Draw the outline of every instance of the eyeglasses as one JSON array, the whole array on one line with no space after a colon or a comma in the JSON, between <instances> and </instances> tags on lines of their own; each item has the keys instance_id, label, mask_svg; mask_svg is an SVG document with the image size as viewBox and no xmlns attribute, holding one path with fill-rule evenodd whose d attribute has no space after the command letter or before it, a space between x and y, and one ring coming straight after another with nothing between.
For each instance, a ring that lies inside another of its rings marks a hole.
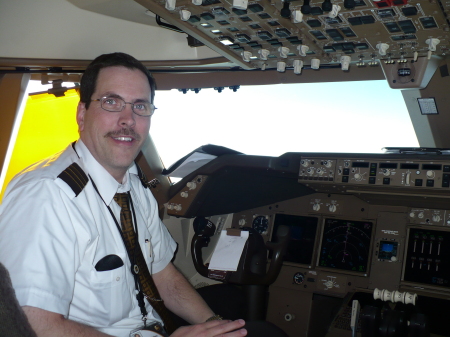
<instances>
[{"instance_id":1,"label":"eyeglasses","mask_svg":"<svg viewBox=\"0 0 450 337\"><path fill-rule=\"evenodd\" d=\"M122 98L118 97L106 96L99 99L91 100L92 101L99 101L101 105L101 108L107 111L112 112L120 112L124 109L126 104L130 104L133 112L140 116L148 117L152 116L156 108L154 105L149 102L134 102L136 103L129 102L125 102Z\"/></svg>"}]
</instances>

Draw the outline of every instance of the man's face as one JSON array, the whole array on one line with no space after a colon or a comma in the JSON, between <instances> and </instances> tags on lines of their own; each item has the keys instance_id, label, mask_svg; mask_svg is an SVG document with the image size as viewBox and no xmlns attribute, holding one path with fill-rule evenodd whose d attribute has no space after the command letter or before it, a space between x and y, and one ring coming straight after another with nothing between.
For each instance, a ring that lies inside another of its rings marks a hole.
<instances>
[{"instance_id":1,"label":"man's face","mask_svg":"<svg viewBox=\"0 0 450 337\"><path fill-rule=\"evenodd\" d=\"M80 133L80 137L95 158L117 181L121 182L126 171L136 157L148 135L150 124L150 117L144 117L133 113L131 105L127 104L121 112L109 112L102 109L99 101L90 102L89 109L86 108L84 103L79 102L77 113L77 121ZM150 100L151 89L146 76L139 70L135 69L131 70L124 67L110 67L100 70L97 80L96 89L91 99L100 99L105 96L113 95L121 97L126 102L134 102L140 100Z\"/></svg>"}]
</instances>

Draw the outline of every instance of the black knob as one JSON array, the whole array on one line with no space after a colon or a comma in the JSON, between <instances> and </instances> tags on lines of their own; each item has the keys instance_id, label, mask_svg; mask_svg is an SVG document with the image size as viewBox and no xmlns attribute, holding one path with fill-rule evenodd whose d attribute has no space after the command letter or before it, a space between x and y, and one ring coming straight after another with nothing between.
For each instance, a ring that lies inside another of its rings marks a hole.
<instances>
[{"instance_id":1,"label":"black knob","mask_svg":"<svg viewBox=\"0 0 450 337\"><path fill-rule=\"evenodd\" d=\"M330 12L332 9L332 5L331 0L325 0L322 4L322 10L325 12Z\"/></svg>"},{"instance_id":2,"label":"black knob","mask_svg":"<svg viewBox=\"0 0 450 337\"><path fill-rule=\"evenodd\" d=\"M284 18L285 18L289 19L291 15L291 10L289 8L290 4L289 1L284 1L283 3L283 7L280 12L281 16Z\"/></svg>"},{"instance_id":3,"label":"black knob","mask_svg":"<svg viewBox=\"0 0 450 337\"><path fill-rule=\"evenodd\" d=\"M214 235L216 228L216 227L213 222L203 217L196 217L193 222L193 225L194 231L197 235L201 235L205 237L210 237Z\"/></svg>"},{"instance_id":4,"label":"black knob","mask_svg":"<svg viewBox=\"0 0 450 337\"><path fill-rule=\"evenodd\" d=\"M354 8L356 4L354 0L344 0L344 7L347 9L352 9Z\"/></svg>"},{"instance_id":5,"label":"black knob","mask_svg":"<svg viewBox=\"0 0 450 337\"><path fill-rule=\"evenodd\" d=\"M310 14L311 12L310 0L304 0L304 3L301 8L301 12L304 14Z\"/></svg>"}]
</instances>

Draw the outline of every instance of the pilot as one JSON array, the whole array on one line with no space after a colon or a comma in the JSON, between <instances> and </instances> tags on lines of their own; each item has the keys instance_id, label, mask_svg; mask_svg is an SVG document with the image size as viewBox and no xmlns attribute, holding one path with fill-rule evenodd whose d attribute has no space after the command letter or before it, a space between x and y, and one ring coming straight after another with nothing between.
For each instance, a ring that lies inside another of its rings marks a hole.
<instances>
[{"instance_id":1,"label":"pilot","mask_svg":"<svg viewBox=\"0 0 450 337\"><path fill-rule=\"evenodd\" d=\"M9 271L18 300L38 336L176 336L223 336L234 337L247 335L243 320L224 320L214 313L171 262L176 244L159 218L157 204L146 184L141 171L134 161L147 137L154 108L155 82L148 70L136 59L124 53L113 53L99 56L87 68L81 80L80 97L76 116L80 137L63 151L31 166L15 177L9 185L0 208L0 261ZM166 307L192 325L171 329L166 321L166 332L162 326L167 316Z\"/></svg>"}]
</instances>

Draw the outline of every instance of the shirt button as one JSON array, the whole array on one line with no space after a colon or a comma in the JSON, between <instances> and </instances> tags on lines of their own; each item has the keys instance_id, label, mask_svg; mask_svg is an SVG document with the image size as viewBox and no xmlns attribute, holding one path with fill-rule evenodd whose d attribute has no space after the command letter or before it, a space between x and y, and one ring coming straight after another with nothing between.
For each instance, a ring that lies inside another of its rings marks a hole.
<instances>
[{"instance_id":1,"label":"shirt button","mask_svg":"<svg viewBox=\"0 0 450 337\"><path fill-rule=\"evenodd\" d=\"M120 277L118 277L117 276L116 281L119 281L120 279Z\"/></svg>"}]
</instances>

